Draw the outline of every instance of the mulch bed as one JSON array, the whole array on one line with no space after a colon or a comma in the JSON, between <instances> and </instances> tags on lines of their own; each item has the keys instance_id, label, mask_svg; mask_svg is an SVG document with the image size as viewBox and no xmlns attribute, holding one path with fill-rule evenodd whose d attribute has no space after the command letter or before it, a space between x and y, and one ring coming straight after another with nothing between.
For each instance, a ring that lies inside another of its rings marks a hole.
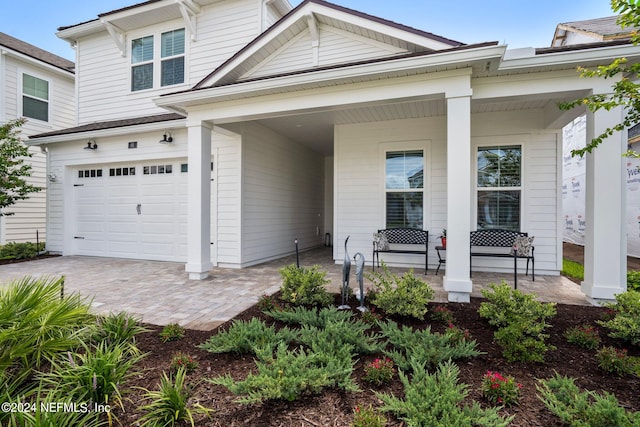
<instances>
[{"instance_id":1,"label":"mulch bed","mask_svg":"<svg viewBox=\"0 0 640 427\"><path fill-rule=\"evenodd\" d=\"M362 380L364 364L380 355L363 356L355 365L354 376L363 392L349 393L336 390L328 390L319 395L307 396L293 402L271 401L261 404L246 405L234 403L235 396L222 386L211 385L201 379L229 374L236 379L242 379L255 367L252 356L214 355L198 349L197 345L206 341L216 331L208 332L188 330L185 337L178 341L162 343L158 335L160 327L149 326L153 331L138 336L137 342L141 350L149 354L138 367L144 372L128 386L156 389L162 371L168 371L173 353L181 351L193 356L200 363L197 371L191 374L194 401L214 410L209 419L200 417L196 421L197 426L253 426L257 427L296 426L351 426L355 406L380 405L371 386ZM640 378L632 376L618 377L599 370L595 357L595 350L586 350L567 343L562 333L571 326L587 324L594 325L604 312L604 308L581 306L557 305L557 315L553 318L548 343L558 348L546 354L545 363L509 363L502 357L500 348L493 341L493 330L477 313L481 300L473 298L470 304L447 304L455 316L457 326L467 329L478 343L478 349L486 353L478 357L456 362L461 369L460 380L470 386L468 399L474 399L486 406L480 390L481 378L489 370L512 376L523 385L519 405L501 410L503 415L516 415L511 426L561 426L559 420L546 409L536 396L536 385L539 379L550 378L555 372L575 378L578 386L584 389L614 393L625 408L636 411L640 409ZM133 389L127 396L124 413L118 409L115 413L124 425L135 425L142 412L136 408L143 403L141 390ZM437 323L395 318L394 320L419 328L431 325L433 331L442 331L445 327ZM376 391L392 393L402 397L402 386L397 377L391 384L376 388ZM248 320L253 317L266 318L255 306L238 315L236 319ZM598 327L604 345L611 345L622 348L625 343L606 337L606 330ZM405 426L390 414L387 426ZM640 356L640 348L630 348L629 355ZM353 309L354 316L359 316L359 312ZM228 327L227 323L219 327L224 329ZM439 304L431 304L431 310Z\"/></svg>"}]
</instances>

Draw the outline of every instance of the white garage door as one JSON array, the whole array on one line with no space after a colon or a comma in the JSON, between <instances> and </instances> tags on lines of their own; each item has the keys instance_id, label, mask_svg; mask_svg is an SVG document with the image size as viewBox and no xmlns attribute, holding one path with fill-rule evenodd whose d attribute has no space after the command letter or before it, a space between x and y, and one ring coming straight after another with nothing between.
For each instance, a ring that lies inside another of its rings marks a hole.
<instances>
[{"instance_id":1,"label":"white garage door","mask_svg":"<svg viewBox=\"0 0 640 427\"><path fill-rule=\"evenodd\" d=\"M163 161L154 163L111 165L77 170L74 183L76 214L74 240L76 244L76 253L84 255L186 262L187 246L187 173L183 165L187 161Z\"/></svg>"}]
</instances>

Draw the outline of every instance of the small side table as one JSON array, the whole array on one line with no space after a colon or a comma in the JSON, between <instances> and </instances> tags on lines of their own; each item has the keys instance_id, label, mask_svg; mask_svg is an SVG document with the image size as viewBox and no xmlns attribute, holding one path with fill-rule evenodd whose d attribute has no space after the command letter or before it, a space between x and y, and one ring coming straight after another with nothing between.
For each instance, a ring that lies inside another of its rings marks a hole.
<instances>
[{"instance_id":1,"label":"small side table","mask_svg":"<svg viewBox=\"0 0 640 427\"><path fill-rule=\"evenodd\" d=\"M439 270L441 266L441 265L446 264L446 258L442 257L441 251L444 252L446 251L446 247L442 246L436 246L435 248L437 252L438 258L438 266L436 270L436 275L438 275Z\"/></svg>"}]
</instances>

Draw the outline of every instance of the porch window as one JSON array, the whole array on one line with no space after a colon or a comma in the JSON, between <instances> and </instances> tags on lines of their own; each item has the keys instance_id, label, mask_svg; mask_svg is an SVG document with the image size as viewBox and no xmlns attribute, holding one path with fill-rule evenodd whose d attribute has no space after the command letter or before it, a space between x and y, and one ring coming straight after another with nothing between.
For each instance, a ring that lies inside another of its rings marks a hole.
<instances>
[{"instance_id":1,"label":"porch window","mask_svg":"<svg viewBox=\"0 0 640 427\"><path fill-rule=\"evenodd\" d=\"M45 80L26 74L22 74L22 116L48 122L49 116L49 82Z\"/></svg>"},{"instance_id":2,"label":"porch window","mask_svg":"<svg viewBox=\"0 0 640 427\"><path fill-rule=\"evenodd\" d=\"M521 167L522 151L521 146L496 146L492 147L479 147L477 155L477 229L504 229L516 231L520 231L522 181L521 176Z\"/></svg>"},{"instance_id":3,"label":"porch window","mask_svg":"<svg viewBox=\"0 0 640 427\"><path fill-rule=\"evenodd\" d=\"M386 228L406 227L423 229L424 185L424 153L421 149L411 151L387 151L385 166Z\"/></svg>"}]
</instances>

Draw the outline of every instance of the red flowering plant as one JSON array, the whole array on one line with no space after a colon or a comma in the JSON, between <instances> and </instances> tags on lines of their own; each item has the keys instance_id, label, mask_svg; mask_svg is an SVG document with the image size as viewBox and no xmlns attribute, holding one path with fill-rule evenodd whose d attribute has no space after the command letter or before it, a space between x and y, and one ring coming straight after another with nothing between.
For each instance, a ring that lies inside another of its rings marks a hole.
<instances>
[{"instance_id":1,"label":"red flowering plant","mask_svg":"<svg viewBox=\"0 0 640 427\"><path fill-rule=\"evenodd\" d=\"M190 373L194 371L198 368L199 364L193 357L185 353L181 352L178 352L173 355L170 367L172 371L177 372L179 368L183 368L186 373Z\"/></svg>"},{"instance_id":2,"label":"red flowering plant","mask_svg":"<svg viewBox=\"0 0 640 427\"><path fill-rule=\"evenodd\" d=\"M482 380L482 391L484 396L490 403L499 405L510 406L518 402L520 389L522 388L522 384L516 383L513 377L509 376L504 376L497 372L487 371Z\"/></svg>"},{"instance_id":3,"label":"red flowering plant","mask_svg":"<svg viewBox=\"0 0 640 427\"><path fill-rule=\"evenodd\" d=\"M354 420L350 427L384 427L386 424L386 419L378 410L373 408L371 404L370 406L364 408L357 406L354 411Z\"/></svg>"},{"instance_id":4,"label":"red flowering plant","mask_svg":"<svg viewBox=\"0 0 640 427\"><path fill-rule=\"evenodd\" d=\"M368 363L364 368L364 375L363 379L368 382L373 384L380 385L390 382L395 374L395 370L393 361L387 357L381 359L377 358L372 362Z\"/></svg>"},{"instance_id":5,"label":"red flowering plant","mask_svg":"<svg viewBox=\"0 0 640 427\"><path fill-rule=\"evenodd\" d=\"M596 349L600 344L601 340L597 329L591 325L585 325L581 326L575 326L566 330L564 334L568 342L581 347L591 349Z\"/></svg>"},{"instance_id":6,"label":"red flowering plant","mask_svg":"<svg viewBox=\"0 0 640 427\"><path fill-rule=\"evenodd\" d=\"M629 355L627 349L618 349L614 347L608 346L599 349L596 355L599 367L603 370L607 372L622 376L636 373L640 375L640 359Z\"/></svg>"},{"instance_id":7,"label":"red flowering plant","mask_svg":"<svg viewBox=\"0 0 640 427\"><path fill-rule=\"evenodd\" d=\"M455 318L451 310L445 306L439 305L434 308L431 313L431 318L435 321L446 324L451 324L455 322Z\"/></svg>"},{"instance_id":8,"label":"red flowering plant","mask_svg":"<svg viewBox=\"0 0 640 427\"><path fill-rule=\"evenodd\" d=\"M453 324L449 324L445 332L445 336L449 337L449 338L453 344L458 344L467 341L471 341L471 335L468 329L463 329Z\"/></svg>"}]
</instances>

